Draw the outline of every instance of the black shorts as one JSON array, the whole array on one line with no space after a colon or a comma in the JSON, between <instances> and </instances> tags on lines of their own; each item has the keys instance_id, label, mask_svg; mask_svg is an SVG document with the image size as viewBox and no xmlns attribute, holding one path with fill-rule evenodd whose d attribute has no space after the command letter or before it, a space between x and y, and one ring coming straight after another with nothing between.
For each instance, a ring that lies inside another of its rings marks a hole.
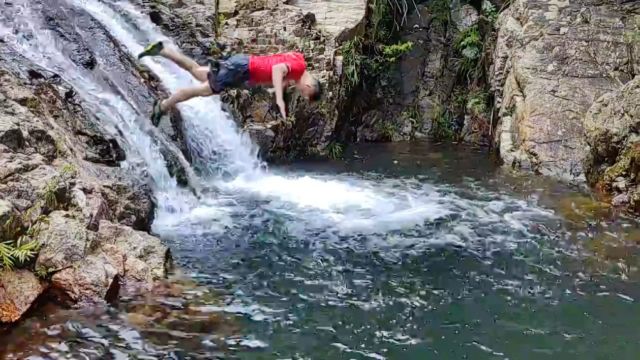
<instances>
[{"instance_id":1,"label":"black shorts","mask_svg":"<svg viewBox=\"0 0 640 360\"><path fill-rule=\"evenodd\" d=\"M216 74L215 70L210 70L207 76L210 87L215 94L219 93L226 89L233 88L241 88L246 86L249 81L249 55L240 54L238 55L234 55L224 60L219 60L219 68Z\"/></svg>"}]
</instances>

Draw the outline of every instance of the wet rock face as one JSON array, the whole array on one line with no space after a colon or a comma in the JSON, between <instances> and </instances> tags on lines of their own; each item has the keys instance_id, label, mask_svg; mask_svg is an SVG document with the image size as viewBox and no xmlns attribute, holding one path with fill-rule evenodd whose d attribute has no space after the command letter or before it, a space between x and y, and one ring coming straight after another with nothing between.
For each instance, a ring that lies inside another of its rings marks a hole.
<instances>
[{"instance_id":1,"label":"wet rock face","mask_svg":"<svg viewBox=\"0 0 640 360\"><path fill-rule=\"evenodd\" d=\"M157 238L133 229L148 231L153 218L154 205L150 189L140 184L139 179L130 179L117 165L126 156L115 138L101 135L103 130L93 123L94 119L85 112L73 91L48 74L33 70L27 79L3 70L2 55L0 51L0 234L3 242L16 240L15 236L24 235L40 243L41 247L33 262L23 270L0 273L0 323L17 321L43 291L50 291L69 303L103 301L106 295L126 284L141 284L142 288L148 288L151 281L163 277L168 266L157 259L167 259L168 251ZM117 242L113 231L107 233L113 243L101 245L105 232L99 228L104 222L106 228L117 227L120 231ZM42 282L34 275L34 271L50 281ZM8 230L5 225L10 218L15 226Z\"/></svg>"},{"instance_id":2,"label":"wet rock face","mask_svg":"<svg viewBox=\"0 0 640 360\"><path fill-rule=\"evenodd\" d=\"M413 44L411 50L389 66L389 70L378 77L375 84L365 97L369 103L360 106L365 109L357 126L355 137L357 142L400 141L425 137L433 132L435 123L443 118L445 114L452 115L445 121L451 124L451 130L463 141L479 145L489 145L489 114L471 114L462 105L460 109L454 108L452 104L456 103L457 90L461 90L466 97L472 90L462 86L463 81L457 67L460 55L456 53L454 46L459 33L473 26L479 26L480 19L479 12L472 5L453 6L448 13L452 21L446 26L439 18L443 15L432 8L432 2L419 3L410 13L399 32L400 42L409 42Z\"/></svg>"},{"instance_id":3,"label":"wet rock face","mask_svg":"<svg viewBox=\"0 0 640 360\"><path fill-rule=\"evenodd\" d=\"M584 177L583 163L587 154L584 121L590 108L602 96L618 89L632 79L640 65L638 43L629 42L629 34L637 32L640 5L636 2L590 1L516 0L498 19L499 30L491 72L491 83L499 120L496 137L501 156L507 165L527 169L573 181L582 181Z\"/></svg>"},{"instance_id":4,"label":"wet rock face","mask_svg":"<svg viewBox=\"0 0 640 360\"><path fill-rule=\"evenodd\" d=\"M121 148L116 139L93 135L88 137L87 142L87 151L85 154L85 160L96 163L104 164L110 166L118 166L120 162L126 160L126 155L123 149Z\"/></svg>"}]
</instances>

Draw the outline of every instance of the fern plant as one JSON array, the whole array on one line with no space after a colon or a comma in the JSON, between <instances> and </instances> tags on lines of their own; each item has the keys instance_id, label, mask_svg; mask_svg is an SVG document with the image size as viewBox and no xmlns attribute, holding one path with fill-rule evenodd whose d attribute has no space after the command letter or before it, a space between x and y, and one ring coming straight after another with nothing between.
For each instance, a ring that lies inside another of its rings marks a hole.
<instances>
[{"instance_id":1,"label":"fern plant","mask_svg":"<svg viewBox=\"0 0 640 360\"><path fill-rule=\"evenodd\" d=\"M47 207L51 209L55 209L58 205L57 200L57 196L56 194L59 184L57 179L53 179L47 183L43 191L44 202Z\"/></svg>"},{"instance_id":2,"label":"fern plant","mask_svg":"<svg viewBox=\"0 0 640 360\"><path fill-rule=\"evenodd\" d=\"M475 73L483 48L483 40L477 25L468 28L459 33L454 44L454 49L463 57L459 60L458 67L459 73L466 76L472 75Z\"/></svg>"},{"instance_id":3,"label":"fern plant","mask_svg":"<svg viewBox=\"0 0 640 360\"><path fill-rule=\"evenodd\" d=\"M335 160L342 158L344 150L343 145L334 141L327 146L327 150L329 158Z\"/></svg>"},{"instance_id":4,"label":"fern plant","mask_svg":"<svg viewBox=\"0 0 640 360\"><path fill-rule=\"evenodd\" d=\"M21 266L25 264L35 257L40 247L40 243L34 240L41 231L42 225L48 223L48 217L41 215L35 217L35 213L42 205L38 203L19 216L13 214L0 228L0 235L6 241L0 242L0 268L11 269L17 266Z\"/></svg>"},{"instance_id":5,"label":"fern plant","mask_svg":"<svg viewBox=\"0 0 640 360\"><path fill-rule=\"evenodd\" d=\"M362 57L361 53L362 49L362 44L360 39L357 37L347 42L342 46L343 66L343 72L349 88L352 89L356 87L360 82L360 77L362 65Z\"/></svg>"},{"instance_id":6,"label":"fern plant","mask_svg":"<svg viewBox=\"0 0 640 360\"><path fill-rule=\"evenodd\" d=\"M14 268L14 259L13 255L14 247L12 241L10 241L0 243L0 264L3 268L10 269Z\"/></svg>"},{"instance_id":7,"label":"fern plant","mask_svg":"<svg viewBox=\"0 0 640 360\"><path fill-rule=\"evenodd\" d=\"M21 236L15 243L8 241L0 244L0 266L6 269L11 269L17 266L23 265L35 257L40 247L40 244L26 236Z\"/></svg>"}]
</instances>

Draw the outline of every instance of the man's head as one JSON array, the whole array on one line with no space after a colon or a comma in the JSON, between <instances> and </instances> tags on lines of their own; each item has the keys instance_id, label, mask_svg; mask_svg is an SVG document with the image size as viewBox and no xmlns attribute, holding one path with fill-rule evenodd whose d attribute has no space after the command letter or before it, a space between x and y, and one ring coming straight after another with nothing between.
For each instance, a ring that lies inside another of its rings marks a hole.
<instances>
[{"instance_id":1,"label":"man's head","mask_svg":"<svg viewBox=\"0 0 640 360\"><path fill-rule=\"evenodd\" d=\"M303 75L300 79L296 84L297 88L304 97L313 102L320 100L322 93L322 87L320 82L315 78L306 70Z\"/></svg>"}]
</instances>

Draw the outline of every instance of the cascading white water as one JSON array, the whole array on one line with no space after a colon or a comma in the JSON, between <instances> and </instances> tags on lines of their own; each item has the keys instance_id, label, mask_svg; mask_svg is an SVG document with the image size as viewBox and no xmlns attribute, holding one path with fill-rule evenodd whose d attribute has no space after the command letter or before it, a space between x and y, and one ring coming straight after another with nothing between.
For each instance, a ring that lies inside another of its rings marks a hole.
<instances>
[{"instance_id":1,"label":"cascading white water","mask_svg":"<svg viewBox=\"0 0 640 360\"><path fill-rule=\"evenodd\" d=\"M89 71L73 63L53 33L42 26L42 19L30 8L40 5L16 2L12 7L13 11L10 15L10 21L0 22L0 35L6 44L13 47L24 57L48 70L57 74L74 87L87 109L101 121L101 126L112 135L122 134L128 157L123 165L139 176L148 175L153 189L160 201L168 206L180 207L189 202L188 198L192 196L179 188L175 180L168 172L158 145L147 132L141 114L135 106L107 86L104 80L97 77Z\"/></svg>"},{"instance_id":2,"label":"cascading white water","mask_svg":"<svg viewBox=\"0 0 640 360\"><path fill-rule=\"evenodd\" d=\"M210 174L224 173L234 175L251 173L260 168L261 164L257 157L258 150L249 137L239 132L234 122L222 111L219 97L197 98L178 105L185 121L184 127L193 157ZM162 34L159 29L129 3L123 1L114 3L115 9L102 2L95 0L71 0L73 4L84 9L105 26L111 33L129 52L131 56L136 56L149 42L162 40L169 46L174 46L171 40ZM160 58L145 58L141 62L149 67L162 81L168 91L173 92L180 88L196 85L197 81L186 72L171 62ZM133 24L127 23L128 18Z\"/></svg>"}]
</instances>

